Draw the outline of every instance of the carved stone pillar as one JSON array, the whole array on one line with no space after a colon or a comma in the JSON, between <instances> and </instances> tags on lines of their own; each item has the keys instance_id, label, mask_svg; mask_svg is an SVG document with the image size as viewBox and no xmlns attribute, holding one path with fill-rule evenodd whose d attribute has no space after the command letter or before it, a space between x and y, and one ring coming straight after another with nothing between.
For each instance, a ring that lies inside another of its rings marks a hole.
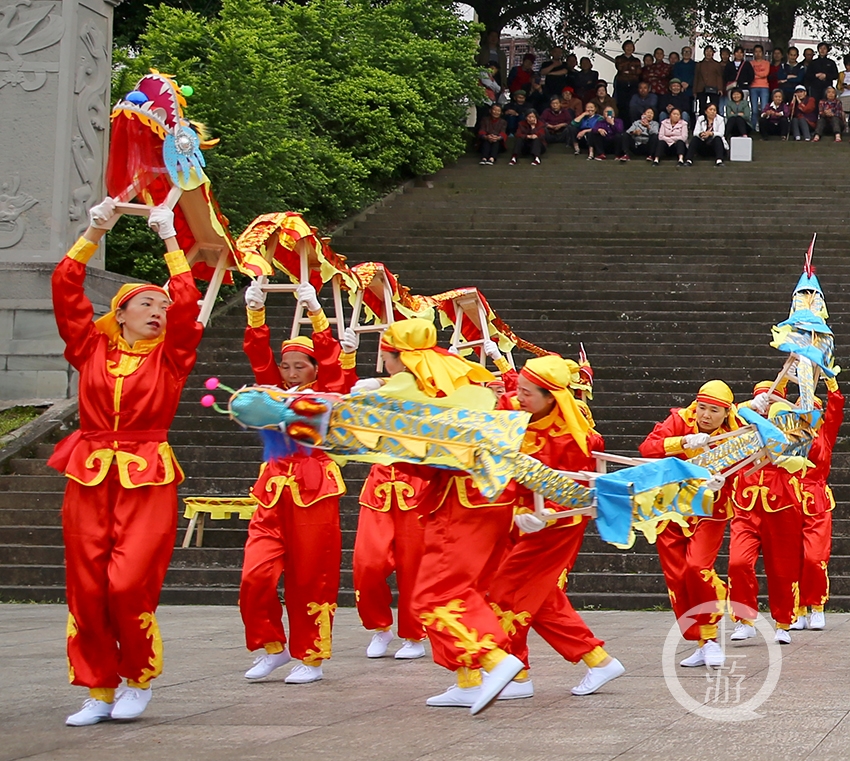
<instances>
[{"instance_id":1,"label":"carved stone pillar","mask_svg":"<svg viewBox=\"0 0 850 761\"><path fill-rule=\"evenodd\" d=\"M0 398L60 398L73 390L50 308L49 276L53 266L85 228L88 209L101 199L108 140L113 7L122 0L0 0ZM91 267L103 269L103 250L91 261Z\"/></svg>"}]
</instances>

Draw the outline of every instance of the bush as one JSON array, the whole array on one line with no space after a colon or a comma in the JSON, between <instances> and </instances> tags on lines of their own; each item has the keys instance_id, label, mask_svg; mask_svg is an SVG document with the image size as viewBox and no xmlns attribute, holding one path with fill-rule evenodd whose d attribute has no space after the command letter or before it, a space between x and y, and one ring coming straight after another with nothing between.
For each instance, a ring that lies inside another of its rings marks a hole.
<instances>
[{"instance_id":1,"label":"bush","mask_svg":"<svg viewBox=\"0 0 850 761\"><path fill-rule=\"evenodd\" d=\"M478 96L475 28L455 16L445 5L424 0L313 0L300 5L293 3L273 4L260 0L224 0L220 14L212 19L162 5L153 11L137 57L118 54L113 93L125 94L150 67L173 75L196 90L187 107L189 117L205 123L221 144L207 153L207 170L223 210L237 233L258 213L289 210L300 211L316 226L336 222L371 202L395 184L417 174L432 173L464 151L466 99ZM111 234L107 261L111 269L139 276L150 269L141 252L160 249L145 242L140 226L122 224L122 232Z\"/></svg>"}]
</instances>

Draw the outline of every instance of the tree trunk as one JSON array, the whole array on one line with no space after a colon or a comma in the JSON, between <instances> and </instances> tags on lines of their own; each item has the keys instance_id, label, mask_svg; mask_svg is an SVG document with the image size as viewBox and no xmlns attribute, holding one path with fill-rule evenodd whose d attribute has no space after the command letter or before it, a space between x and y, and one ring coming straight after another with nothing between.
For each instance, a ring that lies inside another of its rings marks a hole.
<instances>
[{"instance_id":1,"label":"tree trunk","mask_svg":"<svg viewBox=\"0 0 850 761\"><path fill-rule=\"evenodd\" d=\"M793 34L795 22L799 7L797 0L770 0L766 6L768 25L768 34L774 47L781 47L786 53Z\"/></svg>"}]
</instances>

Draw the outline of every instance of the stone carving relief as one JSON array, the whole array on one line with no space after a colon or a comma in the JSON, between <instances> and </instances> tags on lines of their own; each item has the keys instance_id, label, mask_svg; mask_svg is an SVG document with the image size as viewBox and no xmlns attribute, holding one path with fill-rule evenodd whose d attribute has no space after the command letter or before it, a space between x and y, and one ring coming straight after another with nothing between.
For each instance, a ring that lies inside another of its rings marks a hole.
<instances>
[{"instance_id":1,"label":"stone carving relief","mask_svg":"<svg viewBox=\"0 0 850 761\"><path fill-rule=\"evenodd\" d=\"M20 218L21 214L37 204L38 200L26 193L20 192L20 178L18 174L14 174L11 183L5 182L0 187L0 248L9 248L16 245L22 239L26 229L25 219Z\"/></svg>"},{"instance_id":2,"label":"stone carving relief","mask_svg":"<svg viewBox=\"0 0 850 761\"><path fill-rule=\"evenodd\" d=\"M36 62L25 60L23 56L51 47L61 40L64 30L64 20L58 12L57 4L51 3L32 7L32 0L16 0L0 8L0 88L9 85L29 92L37 90L45 84L48 73L58 73L59 62Z\"/></svg>"},{"instance_id":3,"label":"stone carving relief","mask_svg":"<svg viewBox=\"0 0 850 761\"><path fill-rule=\"evenodd\" d=\"M109 122L109 113L105 101L110 79L109 53L104 33L90 24L84 24L80 33L83 50L76 73L75 84L76 103L75 114L76 130L72 138L72 155L79 182L72 192L68 215L72 222L86 221L88 209L100 198L93 198L99 192L102 173L102 139ZM81 234L84 229L84 223L76 233Z\"/></svg>"}]
</instances>

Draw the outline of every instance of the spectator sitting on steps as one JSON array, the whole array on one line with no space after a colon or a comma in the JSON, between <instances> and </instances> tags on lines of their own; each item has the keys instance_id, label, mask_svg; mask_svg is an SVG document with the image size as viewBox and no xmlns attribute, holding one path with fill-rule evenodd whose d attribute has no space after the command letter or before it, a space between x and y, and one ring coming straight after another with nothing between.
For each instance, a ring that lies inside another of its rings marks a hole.
<instances>
[{"instance_id":1,"label":"spectator sitting on steps","mask_svg":"<svg viewBox=\"0 0 850 761\"><path fill-rule=\"evenodd\" d=\"M728 148L725 137L725 120L717 114L717 105L710 103L706 106L704 114L698 117L695 123L693 136L689 144L686 156L686 166L692 166L693 160L697 153L705 155L713 155L715 159L715 166L722 167L725 152Z\"/></svg>"},{"instance_id":2,"label":"spectator sitting on steps","mask_svg":"<svg viewBox=\"0 0 850 761\"><path fill-rule=\"evenodd\" d=\"M479 126L478 133L480 141L481 165L493 165L498 154L505 149L507 141L506 131L507 127L505 120L501 116L502 110L500 105L495 104L491 106L489 115L482 120Z\"/></svg>"},{"instance_id":3,"label":"spectator sitting on steps","mask_svg":"<svg viewBox=\"0 0 850 761\"><path fill-rule=\"evenodd\" d=\"M651 161L655 153L659 126L653 111L650 107L643 114L640 119L632 123L630 127L619 136L619 147L617 153L618 161L625 162L630 160L629 152L639 155L644 155L648 161Z\"/></svg>"},{"instance_id":4,"label":"spectator sitting on steps","mask_svg":"<svg viewBox=\"0 0 850 761\"><path fill-rule=\"evenodd\" d=\"M541 156L546 150L546 140L545 127L538 119L537 113L532 109L527 112L525 118L519 125L516 132L512 158L509 163L510 166L516 165L519 156L532 155L532 167L541 164Z\"/></svg>"},{"instance_id":5,"label":"spectator sitting on steps","mask_svg":"<svg viewBox=\"0 0 850 761\"><path fill-rule=\"evenodd\" d=\"M659 121L669 118L669 114L672 108L677 108L680 112L681 117L686 123L690 123L691 118L689 112L691 108L692 98L683 91L682 83L676 78L672 78L669 83L669 88L670 92L664 96L659 96L658 106L660 111L659 116Z\"/></svg>"},{"instance_id":6,"label":"spectator sitting on steps","mask_svg":"<svg viewBox=\"0 0 850 761\"><path fill-rule=\"evenodd\" d=\"M651 108L654 112L658 112L658 99L656 94L650 92L650 84L647 82L640 82L638 86L638 91L632 97L629 104L629 110L628 115L631 122L638 121L647 108Z\"/></svg>"},{"instance_id":7,"label":"spectator sitting on steps","mask_svg":"<svg viewBox=\"0 0 850 761\"><path fill-rule=\"evenodd\" d=\"M561 102L563 107L573 112L573 116L583 111L583 103L579 98L575 97L573 88L568 86L569 87L565 87L561 95Z\"/></svg>"},{"instance_id":8,"label":"spectator sitting on steps","mask_svg":"<svg viewBox=\"0 0 850 761\"><path fill-rule=\"evenodd\" d=\"M527 112L530 108L527 102L527 93L523 90L518 90L511 94L511 100L504 105L503 115L507 124L507 132L509 136L514 134L520 122L524 119Z\"/></svg>"},{"instance_id":9,"label":"spectator sitting on steps","mask_svg":"<svg viewBox=\"0 0 850 761\"><path fill-rule=\"evenodd\" d=\"M653 166L658 166L663 155L675 154L678 158L677 168L684 166L684 158L687 146L688 134L688 125L682 118L681 112L677 108L673 108L669 115L669 119L665 120L660 124L658 138L654 157Z\"/></svg>"},{"instance_id":10,"label":"spectator sitting on steps","mask_svg":"<svg viewBox=\"0 0 850 761\"><path fill-rule=\"evenodd\" d=\"M624 126L622 120L616 117L614 108L609 106L603 113L603 118L596 123L586 137L589 148L588 159L605 160L607 150L616 151Z\"/></svg>"},{"instance_id":11,"label":"spectator sitting on steps","mask_svg":"<svg viewBox=\"0 0 850 761\"><path fill-rule=\"evenodd\" d=\"M618 115L617 105L614 99L608 95L607 88L607 83L603 80L599 80L597 83L596 95L589 102L594 102L596 109L596 113L601 115L607 107L613 107L616 115Z\"/></svg>"},{"instance_id":12,"label":"spectator sitting on steps","mask_svg":"<svg viewBox=\"0 0 850 761\"><path fill-rule=\"evenodd\" d=\"M561 101L559 97L553 96L550 101L550 106L541 114L540 119L545 129L546 140L548 144L555 143L569 143L571 139L570 125L574 116L573 112L562 107Z\"/></svg>"},{"instance_id":13,"label":"spectator sitting on steps","mask_svg":"<svg viewBox=\"0 0 850 761\"><path fill-rule=\"evenodd\" d=\"M845 118L841 102L834 87L830 86L825 89L825 97L818 103L818 119L814 139L817 143L827 128L833 134L836 142L841 142L841 134L845 125Z\"/></svg>"},{"instance_id":14,"label":"spectator sitting on steps","mask_svg":"<svg viewBox=\"0 0 850 761\"><path fill-rule=\"evenodd\" d=\"M586 106L584 111L574 119L572 125L574 153L577 157L580 153L580 145L583 143L589 147L589 143L587 137L598 122L602 119L601 115L597 112L597 107L594 101L590 101Z\"/></svg>"},{"instance_id":15,"label":"spectator sitting on steps","mask_svg":"<svg viewBox=\"0 0 850 761\"><path fill-rule=\"evenodd\" d=\"M817 124L817 102L807 94L807 88L802 84L796 86L794 95L790 104L790 121L791 133L795 141L803 139L807 142L810 141Z\"/></svg>"},{"instance_id":16,"label":"spectator sitting on steps","mask_svg":"<svg viewBox=\"0 0 850 761\"><path fill-rule=\"evenodd\" d=\"M787 140L790 128L790 124L788 116L791 108L783 102L783 95L781 90L777 88L773 91L772 98L772 102L763 109L759 117L760 131L763 140L768 140L770 135L777 135L781 136L782 140Z\"/></svg>"},{"instance_id":17,"label":"spectator sitting on steps","mask_svg":"<svg viewBox=\"0 0 850 761\"><path fill-rule=\"evenodd\" d=\"M751 128L751 108L749 99L744 97L743 92L740 88L736 87L730 90L728 100L726 104L726 137L744 137L749 136Z\"/></svg>"}]
</instances>

